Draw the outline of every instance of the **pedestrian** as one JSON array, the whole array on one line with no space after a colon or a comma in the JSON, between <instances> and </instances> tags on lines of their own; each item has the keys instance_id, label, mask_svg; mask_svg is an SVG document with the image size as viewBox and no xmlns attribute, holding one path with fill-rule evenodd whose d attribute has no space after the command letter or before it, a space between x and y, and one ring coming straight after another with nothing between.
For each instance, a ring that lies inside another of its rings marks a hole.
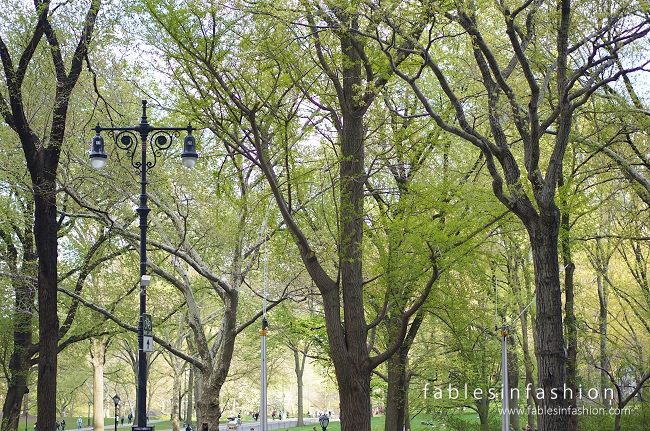
<instances>
[{"instance_id":1,"label":"pedestrian","mask_svg":"<svg viewBox=\"0 0 650 431\"><path fill-rule=\"evenodd\" d=\"M55 430L58 431L59 431L60 427L60 423L57 421L59 420L55 421Z\"/></svg>"},{"instance_id":2,"label":"pedestrian","mask_svg":"<svg viewBox=\"0 0 650 431\"><path fill-rule=\"evenodd\" d=\"M122 426L124 423L124 416L121 416L120 421Z\"/></svg>"},{"instance_id":3,"label":"pedestrian","mask_svg":"<svg viewBox=\"0 0 650 431\"><path fill-rule=\"evenodd\" d=\"M77 428L80 429L81 429L82 425L82 421L83 422L81 418L79 417L77 420Z\"/></svg>"},{"instance_id":4,"label":"pedestrian","mask_svg":"<svg viewBox=\"0 0 650 431\"><path fill-rule=\"evenodd\" d=\"M131 423L133 417L132 413L129 413L128 416L128 423Z\"/></svg>"},{"instance_id":5,"label":"pedestrian","mask_svg":"<svg viewBox=\"0 0 650 431\"><path fill-rule=\"evenodd\" d=\"M64 431L65 431L65 429L66 423L64 419L62 419L61 424L61 430Z\"/></svg>"}]
</instances>

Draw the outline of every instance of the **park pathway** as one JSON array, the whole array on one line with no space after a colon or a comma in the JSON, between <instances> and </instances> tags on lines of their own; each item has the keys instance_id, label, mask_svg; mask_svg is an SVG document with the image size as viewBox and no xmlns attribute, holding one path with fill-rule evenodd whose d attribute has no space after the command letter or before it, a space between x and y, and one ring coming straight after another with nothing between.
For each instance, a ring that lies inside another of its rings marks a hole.
<instances>
[{"instance_id":1,"label":"park pathway","mask_svg":"<svg viewBox=\"0 0 650 431\"><path fill-rule=\"evenodd\" d=\"M269 430L277 430L286 429L297 426L297 418L288 418L290 419L274 420L269 420L267 428ZM250 430L259 431L260 429L260 423L257 421L244 421L237 429L237 431L252 431ZM309 425L314 424L319 431L321 426L318 426L318 418L304 418L305 425ZM156 423L161 421L151 419L147 425L154 426L154 431L171 431L171 429L162 429L156 428ZM70 427L66 427L66 431L93 431L93 428L85 426L78 430L76 426L71 429ZM131 429L132 424L125 423L124 425L118 424L117 429L119 431L126 431ZM218 431L228 431L227 424L221 424ZM113 431L115 427L108 425L105 426L105 431Z\"/></svg>"}]
</instances>

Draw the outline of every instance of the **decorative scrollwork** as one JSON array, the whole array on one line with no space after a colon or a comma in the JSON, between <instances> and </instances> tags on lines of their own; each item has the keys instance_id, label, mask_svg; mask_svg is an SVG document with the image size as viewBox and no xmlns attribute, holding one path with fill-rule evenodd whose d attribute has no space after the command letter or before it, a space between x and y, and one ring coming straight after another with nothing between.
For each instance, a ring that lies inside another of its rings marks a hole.
<instances>
[{"instance_id":1,"label":"decorative scrollwork","mask_svg":"<svg viewBox=\"0 0 650 431\"><path fill-rule=\"evenodd\" d=\"M138 170L140 169L141 162L138 161L136 157L138 145L138 137L133 131L129 130L123 130L125 131L120 131L116 134L112 131L109 132L113 137L116 146L121 149L126 151L131 161L132 166Z\"/></svg>"},{"instance_id":2,"label":"decorative scrollwork","mask_svg":"<svg viewBox=\"0 0 650 431\"><path fill-rule=\"evenodd\" d=\"M159 130L154 132L149 139L149 148L151 149L153 156L152 160L147 160L147 171L150 171L156 164L158 157L162 155L164 151L171 147L173 143L175 137L178 138L178 132L162 131Z\"/></svg>"},{"instance_id":3,"label":"decorative scrollwork","mask_svg":"<svg viewBox=\"0 0 650 431\"><path fill-rule=\"evenodd\" d=\"M142 148L140 144L141 138L139 134L132 130L124 130L117 133L110 131L116 146L126 152L131 161L131 165L135 168L138 174L142 173ZM145 157L147 173L150 173L151 169L156 165L158 157L162 155L164 151L170 148L174 142L174 138L179 139L179 131L174 131L158 130L147 137L147 145L151 150L152 157Z\"/></svg>"}]
</instances>

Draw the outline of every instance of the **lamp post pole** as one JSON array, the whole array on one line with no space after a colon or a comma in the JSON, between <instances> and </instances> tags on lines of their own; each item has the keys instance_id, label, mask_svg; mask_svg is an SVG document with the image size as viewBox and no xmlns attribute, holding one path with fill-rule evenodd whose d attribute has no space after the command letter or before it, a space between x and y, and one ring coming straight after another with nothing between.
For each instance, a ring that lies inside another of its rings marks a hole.
<instances>
[{"instance_id":1,"label":"lamp post pole","mask_svg":"<svg viewBox=\"0 0 650 431\"><path fill-rule=\"evenodd\" d=\"M25 398L25 406L24 410L25 418L25 431L27 431L27 427L28 413L29 412L28 407L28 400L29 399Z\"/></svg>"},{"instance_id":2,"label":"lamp post pole","mask_svg":"<svg viewBox=\"0 0 650 431\"><path fill-rule=\"evenodd\" d=\"M88 413L87 422L87 426L90 427L90 411L91 401L88 401Z\"/></svg>"},{"instance_id":3,"label":"lamp post pole","mask_svg":"<svg viewBox=\"0 0 650 431\"><path fill-rule=\"evenodd\" d=\"M92 141L90 156L91 165L96 168L100 168L104 166L107 156L104 150L104 141L99 132L103 131L118 132L114 137L116 146L130 154L132 166L141 174L141 191L137 211L140 222L140 297L138 335L138 383L136 400L137 420L137 425L133 424L133 431L152 431L153 427L147 426L147 407L146 402L147 380L147 353L153 351L151 332L151 321L150 316L146 314L146 288L150 282L150 277L147 273L146 239L147 233L147 219L150 209L147 205L147 172L155 166L158 154L170 147L177 132L187 130L181 157L184 166L192 169L198 157L195 146L195 141L192 135L193 128L190 124L186 127L152 127L149 123L147 117L147 101L142 99L142 116L139 126L122 128L114 127L102 127L98 124L95 128L96 134ZM153 150L153 160L147 160L147 145ZM137 143L138 134L140 139L140 156L138 161Z\"/></svg>"},{"instance_id":4,"label":"lamp post pole","mask_svg":"<svg viewBox=\"0 0 650 431\"><path fill-rule=\"evenodd\" d=\"M120 397L117 394L113 396L113 400L115 405L114 416L115 423L114 426L114 430L117 431L118 418L117 411L117 407L120 401Z\"/></svg>"}]
</instances>

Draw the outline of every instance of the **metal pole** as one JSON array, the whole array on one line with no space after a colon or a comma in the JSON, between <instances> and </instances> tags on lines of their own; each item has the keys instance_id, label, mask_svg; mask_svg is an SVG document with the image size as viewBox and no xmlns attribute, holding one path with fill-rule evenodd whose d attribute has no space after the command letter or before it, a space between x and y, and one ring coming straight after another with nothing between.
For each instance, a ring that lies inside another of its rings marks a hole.
<instances>
[{"instance_id":1,"label":"metal pole","mask_svg":"<svg viewBox=\"0 0 650 431\"><path fill-rule=\"evenodd\" d=\"M90 427L90 407L91 403L89 400L88 405L88 413L87 422L87 426Z\"/></svg>"},{"instance_id":2,"label":"metal pole","mask_svg":"<svg viewBox=\"0 0 650 431\"><path fill-rule=\"evenodd\" d=\"M146 189L147 181L147 156L146 152L149 129L146 112L146 101L142 100L142 117L139 129L141 140L141 185L140 204L136 211L139 215L140 219L140 280L142 281L142 276L147 274L146 236L147 234L147 218L150 211L147 205L147 193ZM147 357L143 343L143 315L146 314L146 287L141 281L139 313L140 317L138 329L138 377L137 400L137 428L142 429L147 429L146 387L147 377Z\"/></svg>"},{"instance_id":3,"label":"metal pole","mask_svg":"<svg viewBox=\"0 0 650 431\"><path fill-rule=\"evenodd\" d=\"M114 430L117 431L118 416L117 415L117 404L115 404L114 417L115 422L114 426Z\"/></svg>"},{"instance_id":4,"label":"metal pole","mask_svg":"<svg viewBox=\"0 0 650 431\"><path fill-rule=\"evenodd\" d=\"M502 339L502 382L503 386L502 401L502 431L509 431L510 426L509 423L509 390L508 373L507 350L507 343L508 327L503 326L501 331Z\"/></svg>"},{"instance_id":5,"label":"metal pole","mask_svg":"<svg viewBox=\"0 0 650 431\"><path fill-rule=\"evenodd\" d=\"M267 416L267 396L266 389L267 381L266 346L267 322L265 317L262 318L262 330L260 331L261 339L261 391L260 414L260 431L267 431L268 427Z\"/></svg>"}]
</instances>

